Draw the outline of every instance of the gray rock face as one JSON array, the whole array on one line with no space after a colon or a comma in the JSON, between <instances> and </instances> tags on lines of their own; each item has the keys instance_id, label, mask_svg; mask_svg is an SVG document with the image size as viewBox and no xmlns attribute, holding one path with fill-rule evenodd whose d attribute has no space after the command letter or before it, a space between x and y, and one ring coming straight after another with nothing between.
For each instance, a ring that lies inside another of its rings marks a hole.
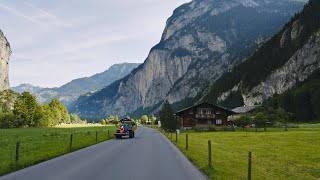
<instances>
[{"instance_id":1,"label":"gray rock face","mask_svg":"<svg viewBox=\"0 0 320 180\"><path fill-rule=\"evenodd\" d=\"M268 78L250 91L242 94L244 101L245 105L253 105L256 103L261 103L262 101L267 99L275 94L281 94L295 86L297 83L302 82L308 78L315 71L320 69L320 30L309 39L308 43L303 46L303 48L296 52L284 66L271 73ZM297 38L294 36L299 36L296 33L296 29L301 29L294 27L291 34L295 34L292 39Z\"/></svg>"},{"instance_id":2,"label":"gray rock face","mask_svg":"<svg viewBox=\"0 0 320 180\"><path fill-rule=\"evenodd\" d=\"M12 52L9 43L1 30L0 31L0 91L1 91L9 89L10 85L9 84L9 58Z\"/></svg>"},{"instance_id":3,"label":"gray rock face","mask_svg":"<svg viewBox=\"0 0 320 180\"><path fill-rule=\"evenodd\" d=\"M288 21L292 14L302 9L303 4L286 0L280 2L275 0L195 0L176 9L171 17L169 18L161 40L159 44L152 48L144 64L134 71L127 77L95 93L86 95L79 98L73 111L85 117L102 117L113 114L124 115L139 110L144 111L147 109L157 110L162 101L166 99L173 103L189 98L194 97L206 87L209 83L214 81L244 58L252 53L257 46L256 41L259 37L268 37L279 30L284 23Z\"/></svg>"}]
</instances>

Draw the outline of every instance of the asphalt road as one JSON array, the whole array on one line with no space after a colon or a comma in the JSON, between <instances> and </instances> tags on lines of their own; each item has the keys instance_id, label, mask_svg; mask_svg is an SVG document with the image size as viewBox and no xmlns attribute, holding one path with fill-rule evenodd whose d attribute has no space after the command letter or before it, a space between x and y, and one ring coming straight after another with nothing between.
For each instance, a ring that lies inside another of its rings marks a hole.
<instances>
[{"instance_id":1,"label":"asphalt road","mask_svg":"<svg viewBox=\"0 0 320 180\"><path fill-rule=\"evenodd\" d=\"M201 180L206 178L176 147L159 132L150 128L139 127L135 135L135 139L114 139L71 153L24 169L1 177L0 180L88 180L158 180Z\"/></svg>"}]
</instances>

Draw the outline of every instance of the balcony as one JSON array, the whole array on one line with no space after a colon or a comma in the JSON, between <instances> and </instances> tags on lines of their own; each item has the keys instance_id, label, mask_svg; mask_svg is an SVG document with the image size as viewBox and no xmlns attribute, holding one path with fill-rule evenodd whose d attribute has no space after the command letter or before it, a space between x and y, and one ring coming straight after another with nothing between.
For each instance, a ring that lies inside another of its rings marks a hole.
<instances>
[{"instance_id":1,"label":"balcony","mask_svg":"<svg viewBox=\"0 0 320 180\"><path fill-rule=\"evenodd\" d=\"M204 118L206 119L211 118L209 119L215 118L215 114L196 114L195 117L198 118Z\"/></svg>"}]
</instances>

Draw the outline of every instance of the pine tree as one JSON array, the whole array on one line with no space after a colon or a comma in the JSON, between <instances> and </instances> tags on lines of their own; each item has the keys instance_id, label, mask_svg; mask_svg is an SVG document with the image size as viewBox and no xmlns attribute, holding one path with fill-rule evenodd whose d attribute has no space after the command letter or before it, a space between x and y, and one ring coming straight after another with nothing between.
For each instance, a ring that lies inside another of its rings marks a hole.
<instances>
[{"instance_id":1,"label":"pine tree","mask_svg":"<svg viewBox=\"0 0 320 180\"><path fill-rule=\"evenodd\" d=\"M179 127L179 122L178 118L174 116L174 113L172 108L171 105L167 99L162 107L161 111L159 112L160 116L160 118L161 124L164 129L167 129L173 131Z\"/></svg>"},{"instance_id":2,"label":"pine tree","mask_svg":"<svg viewBox=\"0 0 320 180\"><path fill-rule=\"evenodd\" d=\"M27 125L30 127L35 127L36 121L38 121L39 120L35 119L35 114L38 113L37 110L39 110L38 104L34 96L33 96L28 92L24 92L22 95L23 101L25 104L27 112L27 118L26 116Z\"/></svg>"}]
</instances>

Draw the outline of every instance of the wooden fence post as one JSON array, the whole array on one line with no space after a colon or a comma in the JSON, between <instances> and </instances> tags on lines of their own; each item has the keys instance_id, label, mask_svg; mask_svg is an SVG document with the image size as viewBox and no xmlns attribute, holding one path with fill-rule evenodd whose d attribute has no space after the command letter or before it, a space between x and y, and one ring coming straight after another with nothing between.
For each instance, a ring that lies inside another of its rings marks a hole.
<instances>
[{"instance_id":1,"label":"wooden fence post","mask_svg":"<svg viewBox=\"0 0 320 180\"><path fill-rule=\"evenodd\" d=\"M186 134L186 150L188 150L188 134Z\"/></svg>"},{"instance_id":2,"label":"wooden fence post","mask_svg":"<svg viewBox=\"0 0 320 180\"><path fill-rule=\"evenodd\" d=\"M178 132L176 130L176 142L178 142Z\"/></svg>"},{"instance_id":3,"label":"wooden fence post","mask_svg":"<svg viewBox=\"0 0 320 180\"><path fill-rule=\"evenodd\" d=\"M16 145L16 162L18 162L20 158L20 142L17 142Z\"/></svg>"},{"instance_id":4,"label":"wooden fence post","mask_svg":"<svg viewBox=\"0 0 320 180\"><path fill-rule=\"evenodd\" d=\"M253 152L249 151L248 158L248 180L251 180L251 171L252 157L252 153Z\"/></svg>"},{"instance_id":5,"label":"wooden fence post","mask_svg":"<svg viewBox=\"0 0 320 180\"><path fill-rule=\"evenodd\" d=\"M208 166L211 167L212 166L212 162L211 149L211 140L208 140Z\"/></svg>"},{"instance_id":6,"label":"wooden fence post","mask_svg":"<svg viewBox=\"0 0 320 180\"><path fill-rule=\"evenodd\" d=\"M98 141L98 132L96 130L96 144Z\"/></svg>"},{"instance_id":7,"label":"wooden fence post","mask_svg":"<svg viewBox=\"0 0 320 180\"><path fill-rule=\"evenodd\" d=\"M110 133L108 129L107 135L107 139L111 138L110 137Z\"/></svg>"},{"instance_id":8,"label":"wooden fence post","mask_svg":"<svg viewBox=\"0 0 320 180\"><path fill-rule=\"evenodd\" d=\"M73 134L71 134L70 139L70 150L72 148L73 140Z\"/></svg>"}]
</instances>

